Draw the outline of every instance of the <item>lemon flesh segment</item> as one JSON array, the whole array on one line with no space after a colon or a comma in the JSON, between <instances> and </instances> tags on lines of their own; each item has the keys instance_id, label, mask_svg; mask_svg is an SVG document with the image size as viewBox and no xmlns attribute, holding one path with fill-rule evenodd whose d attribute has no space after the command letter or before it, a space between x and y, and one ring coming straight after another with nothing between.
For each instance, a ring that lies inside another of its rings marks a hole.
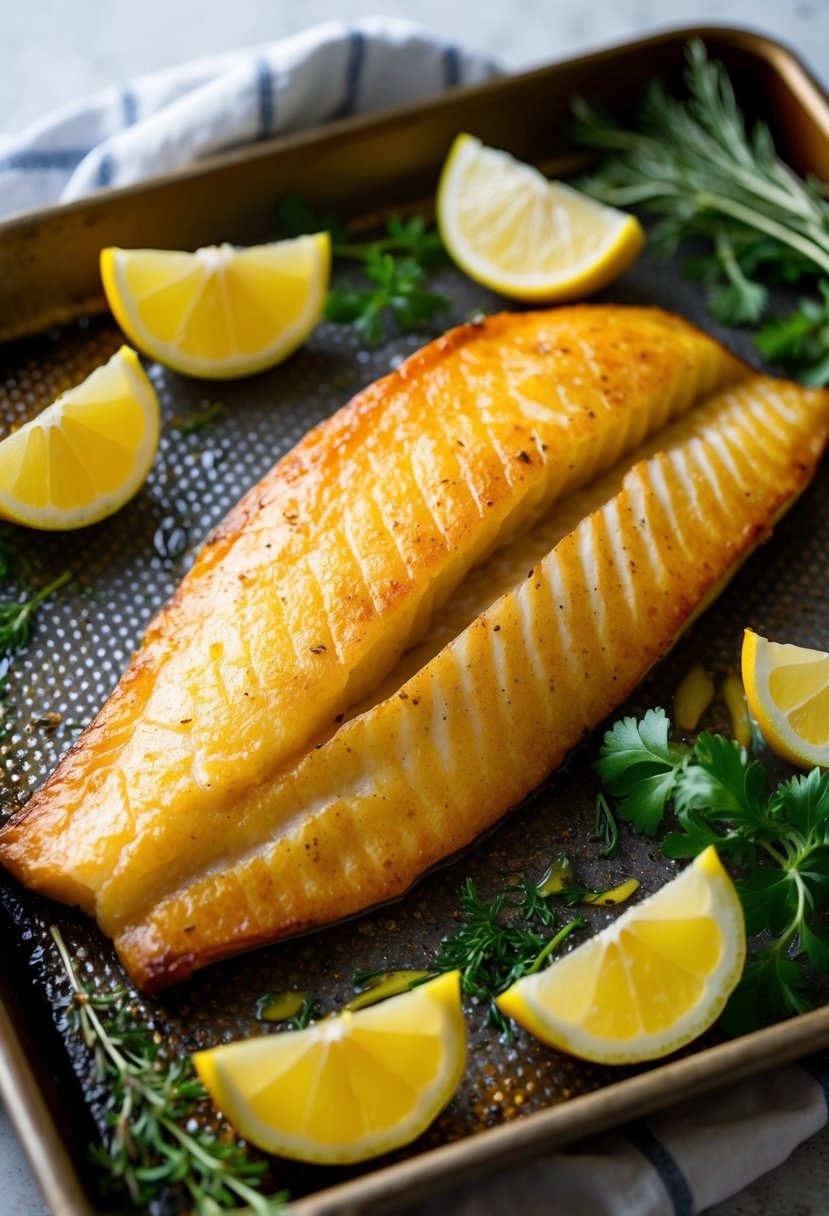
<instances>
[{"instance_id":1,"label":"lemon flesh segment","mask_svg":"<svg viewBox=\"0 0 829 1216\"><path fill-rule=\"evenodd\" d=\"M686 870L656 893L621 916L614 923L544 971L519 980L497 999L498 1007L547 1044L588 1060L612 1064L626 1064L662 1057L689 1042L713 1024L741 976L746 950L744 919L740 900L713 847L707 848Z\"/></svg>"},{"instance_id":2,"label":"lemon flesh segment","mask_svg":"<svg viewBox=\"0 0 829 1216\"><path fill-rule=\"evenodd\" d=\"M330 238L326 232L242 249L226 244L202 248L193 253L148 249L128 250L110 246L101 252L101 275L110 308L125 334L144 352L180 372L198 377L218 379L246 376L278 364L305 341L321 317L330 275Z\"/></svg>"},{"instance_id":3,"label":"lemon flesh segment","mask_svg":"<svg viewBox=\"0 0 829 1216\"><path fill-rule=\"evenodd\" d=\"M829 766L829 654L817 650L770 641L747 629L744 635L742 654L742 674L748 706L766 741L775 752L799 767Z\"/></svg>"},{"instance_id":4,"label":"lemon flesh segment","mask_svg":"<svg viewBox=\"0 0 829 1216\"><path fill-rule=\"evenodd\" d=\"M455 971L368 1008L321 1021L305 1030L264 1036L199 1052L192 1057L197 1073L223 1114L243 1137L269 1153L317 1163L347 1163L365 1160L410 1142L428 1126L453 1095L464 1072L466 1057L466 1027L461 1005L459 972Z\"/></svg>"},{"instance_id":5,"label":"lemon flesh segment","mask_svg":"<svg viewBox=\"0 0 829 1216\"><path fill-rule=\"evenodd\" d=\"M0 442L0 517L41 530L68 530L98 522L124 505L142 486L153 463L160 436L160 410L157 396L134 351L124 345L106 364L96 369L81 384L58 397L52 405Z\"/></svg>"},{"instance_id":6,"label":"lemon flesh segment","mask_svg":"<svg viewBox=\"0 0 829 1216\"><path fill-rule=\"evenodd\" d=\"M595 292L620 275L635 259L646 242L637 218L601 204L562 183L548 181L539 171L499 150L487 147L470 135L458 135L441 173L436 202L438 225L443 240L454 261L474 280L507 296L531 302L559 302L579 298Z\"/></svg>"}]
</instances>

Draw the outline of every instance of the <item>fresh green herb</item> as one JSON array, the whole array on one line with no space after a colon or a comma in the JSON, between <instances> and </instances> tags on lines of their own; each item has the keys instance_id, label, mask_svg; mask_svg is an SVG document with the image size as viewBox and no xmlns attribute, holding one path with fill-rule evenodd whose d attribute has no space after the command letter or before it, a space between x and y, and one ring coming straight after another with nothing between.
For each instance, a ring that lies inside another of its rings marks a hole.
<instances>
[{"instance_id":1,"label":"fresh green herb","mask_svg":"<svg viewBox=\"0 0 829 1216\"><path fill-rule=\"evenodd\" d=\"M257 1189L268 1164L251 1160L246 1149L237 1142L223 1142L190 1122L200 1103L207 1101L207 1093L195 1075L189 1057L163 1061L152 1028L136 1019L129 1006L129 994L121 988L102 994L81 986L76 968L58 928L50 929L73 990L68 1013L93 1056L94 1076L105 1089L107 1133L104 1146L93 1146L92 1157L113 1190L125 1194L135 1206L146 1210L171 1185L186 1191L195 1216L218 1216L219 1211L239 1211L240 1200L251 1216L275 1216L284 1211L285 1196L266 1197Z\"/></svg>"},{"instance_id":2,"label":"fresh green herb","mask_svg":"<svg viewBox=\"0 0 829 1216\"><path fill-rule=\"evenodd\" d=\"M281 226L292 236L326 230L331 233L333 257L359 262L370 285L347 283L330 290L323 315L329 322L353 325L367 345L376 345L383 337L384 319L388 317L404 332L410 332L430 322L448 307L448 298L425 287L425 273L445 261L445 254L439 234L419 216L403 219L396 215L388 218L384 235L367 241L352 241L342 225L330 216L319 215L303 200L291 196L283 201L280 210Z\"/></svg>"},{"instance_id":3,"label":"fresh green herb","mask_svg":"<svg viewBox=\"0 0 829 1216\"><path fill-rule=\"evenodd\" d=\"M186 417L175 416L171 421L171 426L180 433L187 435L198 432L210 426L224 411L224 405L220 402L206 403L203 408Z\"/></svg>"},{"instance_id":4,"label":"fresh green herb","mask_svg":"<svg viewBox=\"0 0 829 1216\"><path fill-rule=\"evenodd\" d=\"M289 238L326 231L330 234L332 244L348 242L348 232L344 225L332 214L317 212L305 199L291 193L282 199L278 208L278 219L280 227Z\"/></svg>"},{"instance_id":5,"label":"fresh green herb","mask_svg":"<svg viewBox=\"0 0 829 1216\"><path fill-rule=\"evenodd\" d=\"M662 849L670 858L694 857L712 844L738 871L736 886L743 904L749 936L768 932L771 942L754 953L742 980L730 1002L723 1021L729 1032L742 1032L772 1018L799 1012L812 1005L803 963L829 971L829 935L820 926L820 916L829 906L829 772L813 771L784 782L769 795L765 768L734 741L702 732L694 745L661 760L660 810L657 817L648 757L651 753L644 741L657 735L662 742L671 726L662 710L652 710L640 724L629 718L606 734L598 768L612 790L622 789L633 825L652 834L656 831L667 799L672 799L679 829L665 836ZM643 739L642 747L619 748L620 729L626 740Z\"/></svg>"},{"instance_id":6,"label":"fresh green herb","mask_svg":"<svg viewBox=\"0 0 829 1216\"><path fill-rule=\"evenodd\" d=\"M548 927L555 923L555 913L534 885L526 882L520 892L503 892L486 902L480 898L470 878L461 887L460 898L461 922L456 934L444 938L430 971L440 973L460 969L462 990L488 1009L488 1019L509 1042L512 1036L510 1021L496 1006L495 998L516 980L539 970L549 956L570 933L586 924L582 918L573 918L548 940L530 927L530 921Z\"/></svg>"},{"instance_id":7,"label":"fresh green herb","mask_svg":"<svg viewBox=\"0 0 829 1216\"><path fill-rule=\"evenodd\" d=\"M29 580L33 563L5 540L0 540L0 582L8 581L14 578L19 578L25 581Z\"/></svg>"},{"instance_id":8,"label":"fresh green herb","mask_svg":"<svg viewBox=\"0 0 829 1216\"><path fill-rule=\"evenodd\" d=\"M656 831L675 788L677 776L688 762L691 749L683 744L669 742L670 723L662 709L648 710L640 722L631 717L617 721L605 735L597 768L611 795L622 800L616 811L625 822L632 822L637 832L653 835Z\"/></svg>"},{"instance_id":9,"label":"fresh green herb","mask_svg":"<svg viewBox=\"0 0 829 1216\"><path fill-rule=\"evenodd\" d=\"M401 255L411 259L424 269L433 269L446 262L446 254L439 233L433 228L428 227L423 217L415 216L405 220L398 216L391 216L386 223L386 235L369 242L354 242L333 238L332 252L335 257L349 258L365 263L377 254Z\"/></svg>"},{"instance_id":10,"label":"fresh green herb","mask_svg":"<svg viewBox=\"0 0 829 1216\"><path fill-rule=\"evenodd\" d=\"M723 65L709 60L701 40L692 40L688 46L685 78L689 93L687 101L671 97L659 81L652 82L636 115L635 130L617 125L604 110L580 98L575 104L575 136L581 143L608 153L595 172L579 183L586 192L615 207L639 206L659 217L651 232L651 245L659 255L669 257L688 238L708 242L710 249L688 265L689 272L706 283L711 312L725 324L757 324L768 307L767 281L790 283L829 275L829 206L815 181L801 179L777 156L769 130L763 122L748 128Z\"/></svg>"},{"instance_id":11,"label":"fresh green herb","mask_svg":"<svg viewBox=\"0 0 829 1216\"><path fill-rule=\"evenodd\" d=\"M609 859L613 858L617 855L619 840L618 826L605 796L600 792L596 799L596 807L593 831L593 839L603 844L602 855Z\"/></svg>"},{"instance_id":12,"label":"fresh green herb","mask_svg":"<svg viewBox=\"0 0 829 1216\"><path fill-rule=\"evenodd\" d=\"M369 247L364 263L364 273L373 285L367 288L346 284L330 291L325 304L324 317L331 322L352 324L367 345L376 345L383 337L383 318L389 313L400 329L408 333L430 321L448 306L448 298L423 287L424 269L411 257L397 258L375 246Z\"/></svg>"},{"instance_id":13,"label":"fresh green herb","mask_svg":"<svg viewBox=\"0 0 829 1216\"><path fill-rule=\"evenodd\" d=\"M24 600L0 602L0 655L5 655L27 644L31 636L38 609L44 601L67 583L71 577L70 572L66 571L41 590L28 589L33 592Z\"/></svg>"},{"instance_id":14,"label":"fresh green herb","mask_svg":"<svg viewBox=\"0 0 829 1216\"><path fill-rule=\"evenodd\" d=\"M784 364L794 372L801 383L821 388L829 384L829 281L822 279L817 283L820 299L801 299L798 309L787 315L770 318L756 335L755 344L765 359L772 363Z\"/></svg>"}]
</instances>

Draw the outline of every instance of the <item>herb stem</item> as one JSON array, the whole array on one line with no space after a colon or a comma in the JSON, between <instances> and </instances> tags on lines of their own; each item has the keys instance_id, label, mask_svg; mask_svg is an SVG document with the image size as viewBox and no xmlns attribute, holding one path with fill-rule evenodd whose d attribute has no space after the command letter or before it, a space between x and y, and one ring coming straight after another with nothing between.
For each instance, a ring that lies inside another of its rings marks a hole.
<instances>
[{"instance_id":1,"label":"herb stem","mask_svg":"<svg viewBox=\"0 0 829 1216\"><path fill-rule=\"evenodd\" d=\"M536 957L532 964L523 974L527 976L537 973L551 953L575 930L585 928L588 922L582 917L576 917L563 926L561 930L550 939Z\"/></svg>"},{"instance_id":2,"label":"herb stem","mask_svg":"<svg viewBox=\"0 0 829 1216\"><path fill-rule=\"evenodd\" d=\"M701 191L695 195L695 200L700 207L717 211L773 238L794 249L829 273L829 251L813 239L802 235L795 230L737 201L718 194Z\"/></svg>"}]
</instances>

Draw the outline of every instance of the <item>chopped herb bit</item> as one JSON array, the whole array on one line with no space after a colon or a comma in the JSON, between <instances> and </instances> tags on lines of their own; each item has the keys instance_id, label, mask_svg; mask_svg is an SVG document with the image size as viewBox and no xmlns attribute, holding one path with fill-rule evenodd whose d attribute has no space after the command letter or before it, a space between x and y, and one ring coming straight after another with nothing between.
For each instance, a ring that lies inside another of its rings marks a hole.
<instances>
[{"instance_id":1,"label":"chopped herb bit","mask_svg":"<svg viewBox=\"0 0 829 1216\"><path fill-rule=\"evenodd\" d=\"M600 792L596 799L596 807L593 830L593 839L603 844L602 855L609 859L614 858L618 852L619 839L618 826L614 815L604 795Z\"/></svg>"},{"instance_id":2,"label":"chopped herb bit","mask_svg":"<svg viewBox=\"0 0 829 1216\"><path fill-rule=\"evenodd\" d=\"M165 1062L151 1026L138 1020L130 1007L130 995L123 987L102 994L81 985L74 962L57 927L50 930L70 982L72 995L67 1007L68 1016L92 1054L94 1077L106 1089L107 1131L103 1144L91 1147L91 1158L105 1176L111 1190L126 1195L136 1207L149 1208L172 1185L186 1191L195 1216L217 1216L222 1211L239 1212L240 1201L251 1216L276 1216L284 1212L285 1195L266 1197L258 1190L268 1163L251 1159L246 1148L236 1141L224 1142L192 1122L200 1104L209 1098L187 1056Z\"/></svg>"},{"instance_id":3,"label":"chopped herb bit","mask_svg":"<svg viewBox=\"0 0 829 1216\"><path fill-rule=\"evenodd\" d=\"M183 434L190 434L198 432L210 426L224 412L224 405L220 402L208 403L200 410L188 416L177 416L171 419L171 425L174 429Z\"/></svg>"}]
</instances>

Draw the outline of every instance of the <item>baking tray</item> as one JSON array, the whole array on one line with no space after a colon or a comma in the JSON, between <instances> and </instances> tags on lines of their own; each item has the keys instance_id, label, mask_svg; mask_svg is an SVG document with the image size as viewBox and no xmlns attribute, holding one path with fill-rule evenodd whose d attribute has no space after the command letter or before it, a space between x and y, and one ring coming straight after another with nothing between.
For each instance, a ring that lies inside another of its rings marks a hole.
<instances>
[{"instance_id":1,"label":"baking tray","mask_svg":"<svg viewBox=\"0 0 829 1216\"><path fill-rule=\"evenodd\" d=\"M746 112L769 120L783 155L797 168L829 178L829 105L826 97L790 53L756 34L720 29L684 29L420 104L243 149L184 172L58 209L23 216L0 226L0 396L2 431L32 415L117 349L121 335L102 309L97 256L102 245L190 247L223 240L244 243L277 235L277 201L291 191L362 226L386 209L428 210L440 166L455 134L463 129L560 174L578 163L563 135L570 101L576 93L632 101L654 71L677 76L688 37L697 35L727 64ZM13 666L8 684L15 722L3 745L2 797L6 808L24 802L115 684L149 618L174 589L202 538L238 498L307 428L421 344L428 335L391 337L369 352L342 328L321 325L305 348L275 371L240 383L204 384L149 365L166 418L158 460L141 494L112 520L64 537L5 532L37 562L44 580L69 567L74 575L68 593L43 607L36 637ZM829 1007L729 1043L712 1032L680 1057L640 1071L600 1068L553 1053L518 1030L513 1044L501 1043L479 1010L469 1009L470 1066L455 1101L413 1147L359 1168L334 1170L279 1163L273 1179L295 1194L295 1216L401 1208L448 1185L569 1142L829 1044ZM214 966L162 999L139 1001L175 1052L256 1031L255 1002L265 991L312 987L326 1011L350 997L353 970L421 966L456 923L459 887L469 875L486 898L521 874L535 879L564 846L586 882L604 886L633 872L653 891L676 871L652 843L625 830L619 859L607 863L591 840L595 780L590 769L601 732L523 806L461 857L430 874L403 900L344 924ZM87 917L29 894L5 877L0 880L0 1088L52 1211L77 1216L105 1210L82 1160L101 1111L84 1083L89 1064L60 1011L68 990L48 939L48 924L58 922L86 977L106 987L121 976L110 947ZM829 649L829 589L825 578L829 533L829 470L824 468L809 491L725 594L619 712L668 703L678 679L696 658L723 674L734 664L744 626ZM721 330L707 318L698 290L646 256L603 298L662 305L688 316L756 363L748 335ZM505 304L449 268L441 275L454 303L442 326ZM171 424L218 399L225 409L209 430L186 436ZM594 929L613 913L591 908Z\"/></svg>"}]
</instances>

